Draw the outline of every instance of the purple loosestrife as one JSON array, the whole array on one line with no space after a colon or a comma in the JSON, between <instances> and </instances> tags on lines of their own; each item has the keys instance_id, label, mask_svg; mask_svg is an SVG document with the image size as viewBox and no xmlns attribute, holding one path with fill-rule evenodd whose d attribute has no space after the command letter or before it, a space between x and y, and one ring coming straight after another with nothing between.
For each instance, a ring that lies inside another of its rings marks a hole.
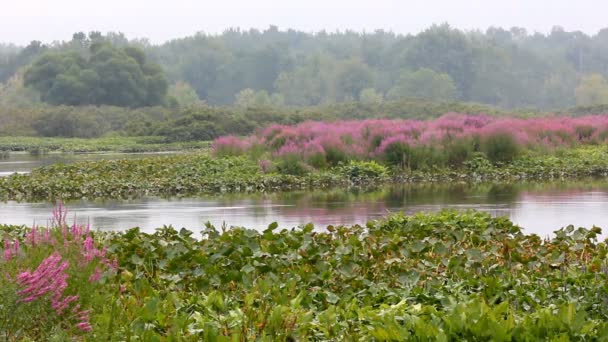
<instances>
[{"instance_id":1,"label":"purple loosestrife","mask_svg":"<svg viewBox=\"0 0 608 342\"><path fill-rule=\"evenodd\" d=\"M15 256L19 253L20 247L19 240L17 239L13 242L5 238L4 243L4 257L7 262L11 260L13 256Z\"/></svg>"},{"instance_id":2,"label":"purple loosestrife","mask_svg":"<svg viewBox=\"0 0 608 342\"><path fill-rule=\"evenodd\" d=\"M245 153L254 145L265 146L266 150L275 156L290 154L305 157L312 154L325 153L330 149L351 158L375 158L392 143L399 142L413 147L424 146L440 146L442 142L479 137L482 141L492 136L506 134L510 135L519 146L528 148L543 147L566 147L591 143L605 143L608 139L608 115L590 115L579 117L552 116L533 118L495 117L484 115L467 115L455 113L448 113L434 120L387 120L381 119L350 121L320 122L308 121L293 126L281 125L273 125L248 138L239 138L232 136L220 137L214 143L214 151L220 155L219 151L229 151L240 154Z\"/></svg>"},{"instance_id":3,"label":"purple loosestrife","mask_svg":"<svg viewBox=\"0 0 608 342\"><path fill-rule=\"evenodd\" d=\"M89 278L89 282L93 283L98 282L101 278L102 274L102 270L98 267L96 267L94 272Z\"/></svg>"},{"instance_id":4,"label":"purple loosestrife","mask_svg":"<svg viewBox=\"0 0 608 342\"><path fill-rule=\"evenodd\" d=\"M5 261L10 261L10 260L12 256L11 245L10 241L7 239L5 239L4 242L3 249Z\"/></svg>"},{"instance_id":5,"label":"purple loosestrife","mask_svg":"<svg viewBox=\"0 0 608 342\"><path fill-rule=\"evenodd\" d=\"M48 296L51 301L51 306L59 316L69 314L67 310L70 306L78 301L79 295L71 295L65 296L64 292L68 285L68 275L66 271L70 265L67 261L63 261L58 252L56 252L42 261L35 271L25 271L18 275L17 282L23 289L17 293L22 298L18 301L25 303L36 301ZM84 311L80 310L80 305L76 303L71 312L72 316L76 318L78 322L75 326L79 329L86 332L91 331L91 326L89 322L89 310Z\"/></svg>"},{"instance_id":6,"label":"purple loosestrife","mask_svg":"<svg viewBox=\"0 0 608 342\"><path fill-rule=\"evenodd\" d=\"M53 226L57 227L66 225L67 213L67 208L63 207L63 205L62 201L58 201L57 205L58 206L53 209L52 213L53 217Z\"/></svg>"},{"instance_id":7,"label":"purple loosestrife","mask_svg":"<svg viewBox=\"0 0 608 342\"><path fill-rule=\"evenodd\" d=\"M265 159L258 161L258 164L262 172L267 173L269 172L272 166L272 162L266 159Z\"/></svg>"},{"instance_id":8,"label":"purple loosestrife","mask_svg":"<svg viewBox=\"0 0 608 342\"><path fill-rule=\"evenodd\" d=\"M60 300L67 285L68 274L64 271L69 267L69 262L61 262L61 256L56 252L43 260L36 270L32 272L26 271L18 275L16 283L25 288L17 293L22 297L20 301L25 302L30 302L38 299L48 294L50 294L53 301L55 302Z\"/></svg>"}]
</instances>

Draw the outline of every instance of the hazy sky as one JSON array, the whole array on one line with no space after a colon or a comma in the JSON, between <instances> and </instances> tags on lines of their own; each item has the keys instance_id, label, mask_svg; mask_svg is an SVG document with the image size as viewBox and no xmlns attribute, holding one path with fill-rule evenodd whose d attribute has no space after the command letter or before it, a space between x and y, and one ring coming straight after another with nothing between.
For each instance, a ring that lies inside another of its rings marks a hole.
<instances>
[{"instance_id":1,"label":"hazy sky","mask_svg":"<svg viewBox=\"0 0 608 342\"><path fill-rule=\"evenodd\" d=\"M589 33L596 33L600 28L608 26L607 16L608 4L603 0L377 0L203 0L1 0L0 15L0 42L11 42L25 44L35 39L45 42L56 40L69 40L74 31L121 31L131 38L147 37L156 43L193 34L199 31L217 33L231 27L263 29L276 24L280 29L293 28L310 32L325 29L329 31L349 29L371 31L378 29L391 30L398 33L416 33L435 23L445 22L462 29L485 29L490 26L510 27L515 26L526 27L529 31L547 32L557 24L568 30L579 30Z\"/></svg>"}]
</instances>

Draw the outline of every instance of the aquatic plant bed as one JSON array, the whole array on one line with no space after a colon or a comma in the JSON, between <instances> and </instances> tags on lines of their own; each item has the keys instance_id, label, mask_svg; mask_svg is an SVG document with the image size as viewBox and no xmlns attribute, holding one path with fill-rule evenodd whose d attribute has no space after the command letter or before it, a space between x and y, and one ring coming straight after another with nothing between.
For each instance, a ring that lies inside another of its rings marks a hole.
<instances>
[{"instance_id":1,"label":"aquatic plant bed","mask_svg":"<svg viewBox=\"0 0 608 342\"><path fill-rule=\"evenodd\" d=\"M419 183L424 182L470 182L569 179L608 176L608 146L588 146L572 149L556 150L546 154L523 154L509 163L493 164L482 155L478 155L458 168L430 168L412 171L388 167L375 162L353 161L342 163L335 167L317 170L311 169L301 175L282 174L275 166L279 161L264 164L247 157L213 157L206 153L185 153L180 155L147 157L138 159L110 160L79 162L67 165L59 164L34 169L31 174L0 177L0 200L42 200L94 198L131 198L145 196L186 196L207 193L277 191L282 190L358 186L374 186L382 183L397 182Z\"/></svg>"},{"instance_id":2,"label":"aquatic plant bed","mask_svg":"<svg viewBox=\"0 0 608 342\"><path fill-rule=\"evenodd\" d=\"M309 225L284 230L272 223L262 232L241 227L222 230L209 226L202 229L202 237L187 230L164 227L149 235L133 229L120 233L103 233L67 223L68 212L57 208L51 228L0 226L3 240L0 318L0 336L7 340L88 340L289 341L335 341L350 340L373 341L472 341L603 340L608 338L608 264L606 243L598 241L599 228L586 229L569 226L548 237L528 235L505 218L494 218L478 212L443 212L410 216L397 214L364 226L330 227L320 231Z\"/></svg>"},{"instance_id":3,"label":"aquatic plant bed","mask_svg":"<svg viewBox=\"0 0 608 342\"><path fill-rule=\"evenodd\" d=\"M207 149L211 143L200 141L173 143L167 143L164 137L158 137L154 136L146 137L109 137L89 139L75 138L53 138L31 137L12 137L6 136L0 138L0 153L5 152L28 152L34 154L40 154L52 152L120 152L124 153L147 152L178 151L196 149Z\"/></svg>"}]
</instances>

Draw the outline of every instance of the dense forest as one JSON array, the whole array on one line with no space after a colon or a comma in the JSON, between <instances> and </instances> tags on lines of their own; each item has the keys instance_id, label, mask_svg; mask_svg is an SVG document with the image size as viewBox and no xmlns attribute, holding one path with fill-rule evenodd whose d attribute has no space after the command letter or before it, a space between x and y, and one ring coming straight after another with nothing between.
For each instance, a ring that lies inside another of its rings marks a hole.
<instances>
[{"instance_id":1,"label":"dense forest","mask_svg":"<svg viewBox=\"0 0 608 342\"><path fill-rule=\"evenodd\" d=\"M608 103L608 28L591 35L555 27L549 34L530 33L520 28L491 28L486 31L462 31L445 24L433 26L416 35L403 35L381 30L369 33L347 31L308 33L271 27L263 31L231 29L217 35L199 34L155 45L144 39L130 39L119 33L75 33L71 40L46 44L35 41L24 47L8 44L0 45L0 134L12 133L73 136L95 136L117 130L131 134L163 134L222 111L241 120L244 112L251 114L251 108L268 108L259 115L272 116L281 111L280 118L248 118L253 121L291 123L325 111L324 119L349 117L348 110L352 110L352 117L416 117L445 108L447 103L488 111L555 111L575 107L601 106ZM92 132L76 132L81 125L59 132L49 128L50 123L62 120L97 122ZM228 129L228 133L250 132L251 128ZM222 124L203 119L203 126ZM207 127L208 131L227 131L220 127ZM433 108L425 108L419 103L432 104Z\"/></svg>"}]
</instances>

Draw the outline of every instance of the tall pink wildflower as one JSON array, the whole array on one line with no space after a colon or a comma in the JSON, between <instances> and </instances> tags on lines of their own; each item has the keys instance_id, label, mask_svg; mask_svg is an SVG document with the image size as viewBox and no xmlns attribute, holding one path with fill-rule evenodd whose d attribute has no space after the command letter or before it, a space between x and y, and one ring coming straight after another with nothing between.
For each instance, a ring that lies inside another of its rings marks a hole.
<instances>
[{"instance_id":1,"label":"tall pink wildflower","mask_svg":"<svg viewBox=\"0 0 608 342\"><path fill-rule=\"evenodd\" d=\"M25 271L18 275L17 282L22 288L17 294L21 297L20 302L26 303L36 301L46 297L50 297L52 307L58 315L63 315L70 306L78 300L78 295L69 295L65 296L64 292L68 285L68 275L66 271L69 266L69 262L63 260L57 251L50 256L43 260L36 270L32 271ZM88 311L78 311L79 306L78 304L72 312L78 320L76 327L84 331L90 331L91 327L88 318Z\"/></svg>"},{"instance_id":2,"label":"tall pink wildflower","mask_svg":"<svg viewBox=\"0 0 608 342\"><path fill-rule=\"evenodd\" d=\"M440 148L444 142L479 137L483 139L499 134L507 134L513 137L518 145L528 148L570 146L577 144L598 143L608 140L608 115L590 115L578 117L553 116L530 118L504 117L495 117L484 114L474 115L448 113L434 120L390 120L382 119L323 122L307 121L294 126L282 125L273 125L248 138L222 137L215 141L214 145L246 153L251 147L250 141L256 141L256 144L265 146L268 152L276 156L293 154L304 157L319 153L323 154L331 149L351 158L363 158L374 157L392 143L399 141L412 146L436 146Z\"/></svg>"}]
</instances>

